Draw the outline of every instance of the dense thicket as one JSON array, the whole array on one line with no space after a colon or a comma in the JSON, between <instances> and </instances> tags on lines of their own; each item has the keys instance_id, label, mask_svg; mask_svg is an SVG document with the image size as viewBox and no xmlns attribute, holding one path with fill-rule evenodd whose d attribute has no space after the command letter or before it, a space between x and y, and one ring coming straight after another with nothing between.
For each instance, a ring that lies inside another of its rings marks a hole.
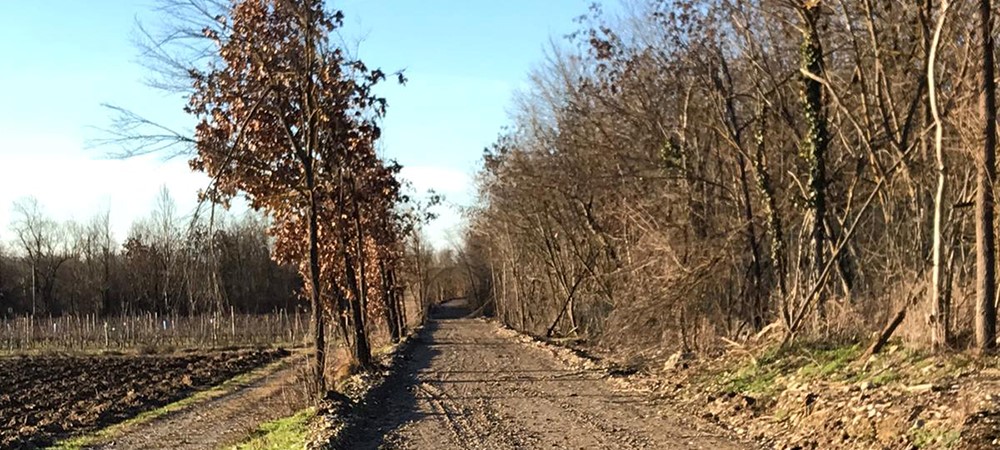
<instances>
[{"instance_id":1,"label":"dense thicket","mask_svg":"<svg viewBox=\"0 0 1000 450\"><path fill-rule=\"evenodd\" d=\"M992 60L990 1L655 0L631 2L623 17L609 19L595 10L581 21L583 29L531 74L532 87L519 98L512 125L486 153L479 179L479 204L471 213L465 253L480 301L494 306L502 321L535 334L589 338L611 345L624 339L648 356L664 346L690 348L712 344L716 337L747 338L774 324L788 335L858 338L880 328L903 307L909 311L902 334L930 345L964 345L973 331L973 310L992 305L993 297L976 278L978 252L982 277L994 278L992 230L993 152L995 105L989 102ZM993 321L992 309L979 316Z\"/></svg>"},{"instance_id":2,"label":"dense thicket","mask_svg":"<svg viewBox=\"0 0 1000 450\"><path fill-rule=\"evenodd\" d=\"M35 314L57 316L66 314L108 316L148 313L179 315L221 312L266 313L279 309L294 310L299 304L300 281L293 267L279 265L270 258L272 246L265 219L250 213L240 218L219 214L217 218L208 212L193 219L179 215L165 190L154 212L147 218L136 221L123 242L113 237L107 213L97 215L86 223L68 222L60 223L47 216L41 206L31 198L17 202L11 228L13 235L0 254L0 315L7 316Z\"/></svg>"}]
</instances>

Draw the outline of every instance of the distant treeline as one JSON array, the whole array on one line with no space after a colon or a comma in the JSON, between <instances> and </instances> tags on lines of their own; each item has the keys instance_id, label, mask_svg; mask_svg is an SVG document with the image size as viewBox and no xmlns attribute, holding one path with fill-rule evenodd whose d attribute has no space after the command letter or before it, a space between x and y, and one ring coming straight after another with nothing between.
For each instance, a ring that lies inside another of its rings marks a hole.
<instances>
[{"instance_id":1,"label":"distant treeline","mask_svg":"<svg viewBox=\"0 0 1000 450\"><path fill-rule=\"evenodd\" d=\"M29 314L58 316L66 314L129 315L140 313L178 314L197 314L234 309L238 313L256 313L297 307L301 282L295 268L276 264L270 257L270 241L265 220L250 213L238 219L207 207L193 218L180 216L165 188L149 217L135 222L123 242L117 241L111 231L108 212L101 213L86 223L68 222L60 223L47 216L35 199L25 199L15 203L9 237L0 246L0 317Z\"/></svg>"}]
</instances>

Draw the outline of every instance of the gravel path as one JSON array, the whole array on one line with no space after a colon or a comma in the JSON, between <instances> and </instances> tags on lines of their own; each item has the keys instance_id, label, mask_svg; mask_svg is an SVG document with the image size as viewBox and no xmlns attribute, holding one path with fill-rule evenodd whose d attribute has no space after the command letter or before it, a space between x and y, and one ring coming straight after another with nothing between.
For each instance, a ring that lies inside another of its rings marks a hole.
<instances>
[{"instance_id":1,"label":"gravel path","mask_svg":"<svg viewBox=\"0 0 1000 450\"><path fill-rule=\"evenodd\" d=\"M303 362L303 354L295 354L268 368L262 375L253 378L246 383L230 386L225 394L189 406L142 424L128 427L124 434L115 437L113 441L91 448L106 449L163 449L196 450L215 449L238 442L253 432L263 423L292 415L307 406L299 376Z\"/></svg>"},{"instance_id":2,"label":"gravel path","mask_svg":"<svg viewBox=\"0 0 1000 450\"><path fill-rule=\"evenodd\" d=\"M361 418L344 433L345 448L358 449L703 449L721 450L755 448L726 437L726 433L672 408L670 404L647 393L619 391L612 386L603 370L577 370L562 364L549 350L520 341L491 322L464 318L461 304L438 308L437 316L406 351L403 366L369 396L372 400L360 414Z\"/></svg>"}]
</instances>

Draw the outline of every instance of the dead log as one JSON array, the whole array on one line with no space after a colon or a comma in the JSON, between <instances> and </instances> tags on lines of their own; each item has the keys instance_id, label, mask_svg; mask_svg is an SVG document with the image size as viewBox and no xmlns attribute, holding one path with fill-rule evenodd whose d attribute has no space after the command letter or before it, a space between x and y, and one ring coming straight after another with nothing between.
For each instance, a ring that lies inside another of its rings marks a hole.
<instances>
[{"instance_id":1,"label":"dead log","mask_svg":"<svg viewBox=\"0 0 1000 450\"><path fill-rule=\"evenodd\" d=\"M903 305L890 322L883 328L878 337L866 351L862 360L866 361L873 356L879 353L887 343L901 323L905 320L907 309L914 304L919 296L924 290L922 287L912 292Z\"/></svg>"},{"instance_id":2,"label":"dead log","mask_svg":"<svg viewBox=\"0 0 1000 450\"><path fill-rule=\"evenodd\" d=\"M887 343L895 331L905 318L908 305L907 303L898 311L892 321L883 328L879 335L877 340L866 350L865 355L863 359L865 360L879 353Z\"/></svg>"}]
</instances>

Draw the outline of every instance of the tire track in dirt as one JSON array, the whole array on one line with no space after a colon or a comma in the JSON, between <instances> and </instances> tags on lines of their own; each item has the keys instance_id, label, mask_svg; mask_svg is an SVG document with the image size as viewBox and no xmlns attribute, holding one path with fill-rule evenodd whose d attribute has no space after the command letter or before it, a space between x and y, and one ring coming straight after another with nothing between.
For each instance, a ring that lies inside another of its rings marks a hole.
<instances>
[{"instance_id":1,"label":"tire track in dirt","mask_svg":"<svg viewBox=\"0 0 1000 450\"><path fill-rule=\"evenodd\" d=\"M464 448L468 448L468 439L472 438L475 436L466 432L467 425L463 425L459 423L458 415L454 411L450 411L446 403L441 399L440 394L433 391L434 387L421 382L416 388L425 395L425 398L434 412L444 419L443 421L447 429L451 432L453 439L453 444L461 445Z\"/></svg>"},{"instance_id":2,"label":"tire track in dirt","mask_svg":"<svg viewBox=\"0 0 1000 450\"><path fill-rule=\"evenodd\" d=\"M627 449L728 450L756 448L730 438L720 429L677 411L665 400L647 393L619 391L608 382L605 371L570 368L543 349L519 341L489 322L462 318L462 305L450 304L437 309L436 316L403 355L404 360L356 422L345 433L346 448L359 449L583 449Z\"/></svg>"}]
</instances>

